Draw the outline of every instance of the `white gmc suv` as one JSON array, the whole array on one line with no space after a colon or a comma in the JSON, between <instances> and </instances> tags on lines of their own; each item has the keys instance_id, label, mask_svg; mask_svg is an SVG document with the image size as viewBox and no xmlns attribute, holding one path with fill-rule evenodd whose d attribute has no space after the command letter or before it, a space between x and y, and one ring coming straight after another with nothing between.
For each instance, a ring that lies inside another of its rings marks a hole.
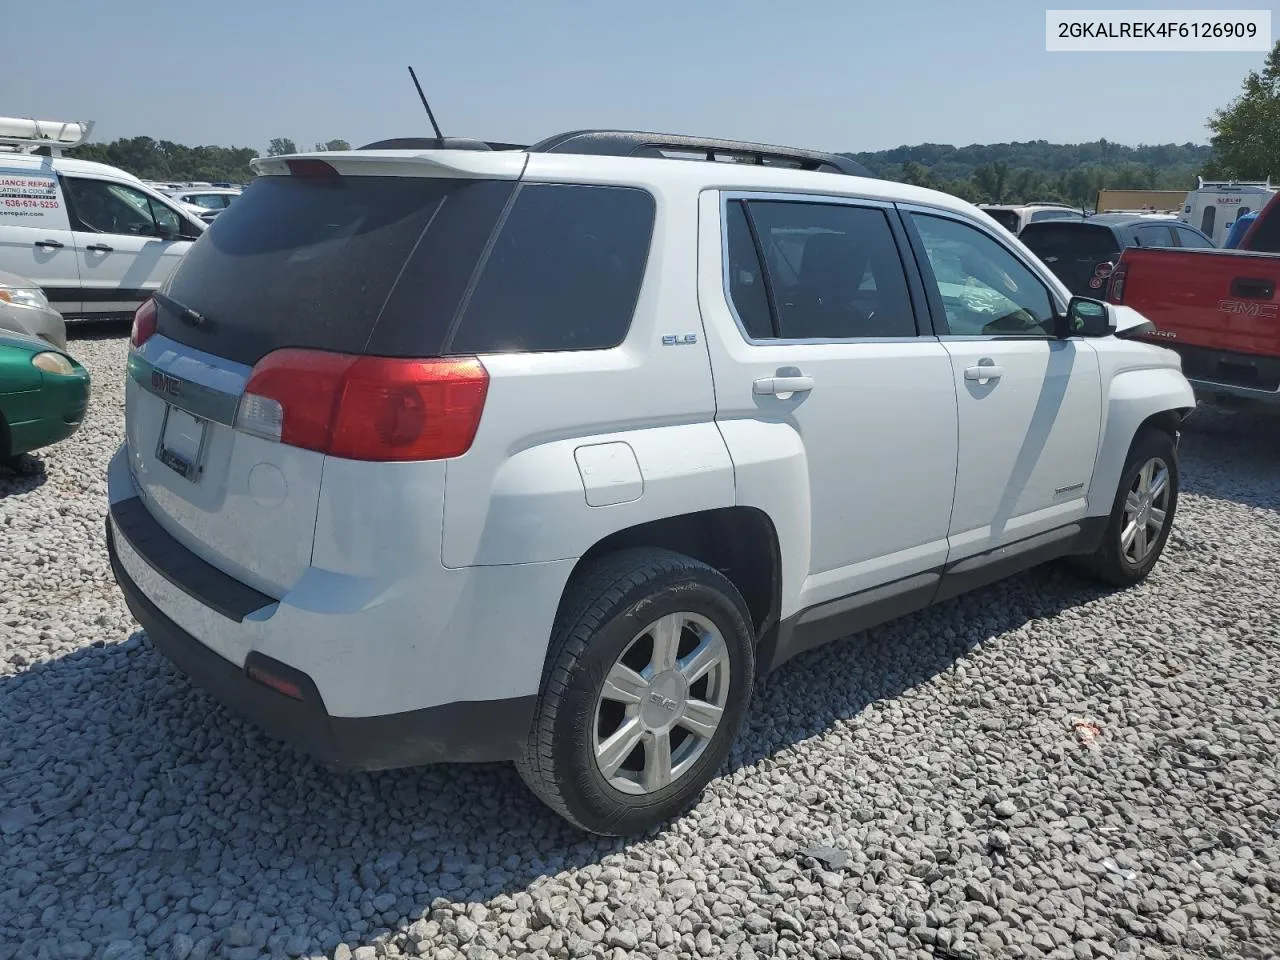
<instances>
[{"instance_id":1,"label":"white gmc suv","mask_svg":"<svg viewBox=\"0 0 1280 960\"><path fill-rule=\"evenodd\" d=\"M1179 423L1195 404L1175 354L1122 337L1143 319L1124 308L1073 297L1023 245L973 206L941 193L866 177L841 157L753 144L589 130L523 148L450 140L256 161L258 179L203 234L159 293L136 313L128 364L127 439L109 466L108 544L117 581L155 646L215 698L331 766L367 770L427 762L513 760L539 798L586 831L627 835L681 811L722 766L759 677L800 651L1067 555L1117 586L1142 581L1159 557L1175 514Z\"/></svg>"}]
</instances>

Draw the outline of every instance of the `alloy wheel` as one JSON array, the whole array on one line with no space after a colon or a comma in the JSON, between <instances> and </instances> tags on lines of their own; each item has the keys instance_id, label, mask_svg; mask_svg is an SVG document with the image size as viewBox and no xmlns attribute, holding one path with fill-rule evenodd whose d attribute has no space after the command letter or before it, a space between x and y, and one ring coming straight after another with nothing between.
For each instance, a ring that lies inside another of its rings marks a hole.
<instances>
[{"instance_id":1,"label":"alloy wheel","mask_svg":"<svg viewBox=\"0 0 1280 960\"><path fill-rule=\"evenodd\" d=\"M641 796L663 789L688 772L705 751L720 726L729 692L730 668L728 647L721 632L708 618L689 612L677 612L661 617L640 631L628 644L606 675L597 701L594 720L594 754L600 772L615 790Z\"/></svg>"},{"instance_id":2,"label":"alloy wheel","mask_svg":"<svg viewBox=\"0 0 1280 960\"><path fill-rule=\"evenodd\" d=\"M1170 475L1168 467L1163 459L1156 457L1145 462L1138 472L1126 496L1120 534L1121 551L1126 561L1136 566L1145 561L1157 544L1167 521L1170 492Z\"/></svg>"}]
</instances>

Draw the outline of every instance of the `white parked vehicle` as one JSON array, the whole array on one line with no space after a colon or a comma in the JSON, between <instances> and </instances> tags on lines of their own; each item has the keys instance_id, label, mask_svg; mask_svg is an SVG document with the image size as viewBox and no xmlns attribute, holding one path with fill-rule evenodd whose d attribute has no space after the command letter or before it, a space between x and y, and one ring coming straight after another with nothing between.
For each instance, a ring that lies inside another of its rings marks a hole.
<instances>
[{"instance_id":1,"label":"white parked vehicle","mask_svg":"<svg viewBox=\"0 0 1280 960\"><path fill-rule=\"evenodd\" d=\"M1084 215L1079 208L1056 202L1045 201L1022 204L982 204L979 208L998 222L1010 232L1016 235L1029 223L1058 219L1083 219Z\"/></svg>"},{"instance_id":2,"label":"white parked vehicle","mask_svg":"<svg viewBox=\"0 0 1280 960\"><path fill-rule=\"evenodd\" d=\"M1198 177L1198 188L1188 193L1180 220L1195 227L1208 236L1220 247L1224 245L1231 228L1240 216L1261 210L1276 192L1276 188L1267 181L1207 181Z\"/></svg>"},{"instance_id":3,"label":"white parked vehicle","mask_svg":"<svg viewBox=\"0 0 1280 960\"><path fill-rule=\"evenodd\" d=\"M188 214L174 201L128 173L108 165L64 157L60 152L84 140L90 125L0 119L0 268L34 280L44 291L52 307L68 318L128 316L161 285L207 224L198 217Z\"/></svg>"},{"instance_id":4,"label":"white parked vehicle","mask_svg":"<svg viewBox=\"0 0 1280 960\"><path fill-rule=\"evenodd\" d=\"M126 398L126 441L109 465L108 547L118 584L155 645L216 697L331 765L369 769L438 761L514 760L534 792L572 822L597 833L629 834L681 811L721 767L758 678L801 651L1059 557L1073 556L1106 582L1127 586L1146 578L1166 542L1178 501L1178 426L1196 402L1174 353L1118 336L1145 324L1132 310L1075 297L1017 240L970 204L934 191L860 176L838 156L724 141L600 131L562 135L524 149L374 148L255 160L258 180L135 317Z\"/></svg>"},{"instance_id":5,"label":"white parked vehicle","mask_svg":"<svg viewBox=\"0 0 1280 960\"><path fill-rule=\"evenodd\" d=\"M168 191L169 195L176 200L191 214L209 222L241 195L240 189L229 188L203 187L201 188L187 188Z\"/></svg>"}]
</instances>

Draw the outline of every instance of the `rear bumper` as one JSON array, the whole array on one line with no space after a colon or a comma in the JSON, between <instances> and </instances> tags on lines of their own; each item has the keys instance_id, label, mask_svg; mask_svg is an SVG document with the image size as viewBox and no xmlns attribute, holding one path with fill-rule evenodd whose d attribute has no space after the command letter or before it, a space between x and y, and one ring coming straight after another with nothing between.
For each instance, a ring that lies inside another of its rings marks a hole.
<instances>
[{"instance_id":1,"label":"rear bumper","mask_svg":"<svg viewBox=\"0 0 1280 960\"><path fill-rule=\"evenodd\" d=\"M1261 354L1248 354L1173 343L1160 344L1171 348L1181 356L1183 372L1197 393L1203 396L1224 395L1270 403L1280 403L1280 357Z\"/></svg>"},{"instance_id":2,"label":"rear bumper","mask_svg":"<svg viewBox=\"0 0 1280 960\"><path fill-rule=\"evenodd\" d=\"M1270 391L1244 387L1231 384L1193 378L1188 379L1196 393L1202 397L1208 397L1227 396L1256 401L1264 403L1280 404L1280 391Z\"/></svg>"},{"instance_id":3,"label":"rear bumper","mask_svg":"<svg viewBox=\"0 0 1280 960\"><path fill-rule=\"evenodd\" d=\"M116 540L123 534L114 516L122 504L114 503L106 522L106 539L113 572L129 608L155 646L184 674L226 707L250 720L271 736L286 742L328 765L345 770L373 770L440 762L476 762L513 760L521 754L532 720L536 696L525 696L495 700L451 702L413 711L366 717L331 716L314 681L305 672L259 652L251 651L240 666L206 646L167 616L148 598L122 565ZM249 670L256 667L294 684L302 694L299 700L250 678ZM136 517L127 524L137 535Z\"/></svg>"}]
</instances>

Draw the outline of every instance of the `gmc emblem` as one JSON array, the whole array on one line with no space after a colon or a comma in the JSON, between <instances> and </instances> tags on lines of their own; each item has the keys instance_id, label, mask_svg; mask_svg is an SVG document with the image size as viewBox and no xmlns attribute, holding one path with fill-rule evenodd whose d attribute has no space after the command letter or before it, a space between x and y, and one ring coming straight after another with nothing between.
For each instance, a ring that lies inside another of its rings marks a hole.
<instances>
[{"instance_id":1,"label":"gmc emblem","mask_svg":"<svg viewBox=\"0 0 1280 960\"><path fill-rule=\"evenodd\" d=\"M1277 316L1278 305L1234 300L1228 299L1221 299L1217 305L1218 311L1231 315L1238 315L1261 318L1273 318Z\"/></svg>"},{"instance_id":2,"label":"gmc emblem","mask_svg":"<svg viewBox=\"0 0 1280 960\"><path fill-rule=\"evenodd\" d=\"M151 376L151 387L158 393L174 397L178 397L182 395L181 381L177 378L158 371L153 370Z\"/></svg>"}]
</instances>

